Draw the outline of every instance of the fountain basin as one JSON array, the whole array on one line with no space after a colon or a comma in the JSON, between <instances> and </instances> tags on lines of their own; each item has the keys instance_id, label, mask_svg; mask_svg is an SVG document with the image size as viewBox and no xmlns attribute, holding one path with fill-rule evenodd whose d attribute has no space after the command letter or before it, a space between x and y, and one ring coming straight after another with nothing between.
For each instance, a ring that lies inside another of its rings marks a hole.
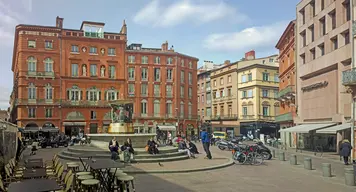
<instances>
[{"instance_id":1,"label":"fountain basin","mask_svg":"<svg viewBox=\"0 0 356 192\"><path fill-rule=\"evenodd\" d=\"M132 142L134 148L144 148L147 144L147 142L150 138L155 137L156 134L155 133L143 134L117 134L113 133L109 134L110 133L105 134L102 133L98 134L88 134L88 135L91 139L91 145L101 148L108 148L109 143L115 136L120 146L121 145L128 139L126 138L130 138Z\"/></svg>"}]
</instances>

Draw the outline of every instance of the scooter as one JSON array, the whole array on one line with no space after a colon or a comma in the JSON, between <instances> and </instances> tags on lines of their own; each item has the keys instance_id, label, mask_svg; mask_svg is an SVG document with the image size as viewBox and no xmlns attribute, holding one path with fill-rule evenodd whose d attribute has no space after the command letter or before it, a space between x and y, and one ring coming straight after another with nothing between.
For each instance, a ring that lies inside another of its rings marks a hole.
<instances>
[{"instance_id":1,"label":"scooter","mask_svg":"<svg viewBox=\"0 0 356 192\"><path fill-rule=\"evenodd\" d=\"M258 147L258 153L262 155L262 157L266 160L270 160L272 157L271 150L263 144L264 143L260 141L256 143Z\"/></svg>"},{"instance_id":2,"label":"scooter","mask_svg":"<svg viewBox=\"0 0 356 192\"><path fill-rule=\"evenodd\" d=\"M226 150L224 149L232 150L234 147L234 143L233 143L229 141L224 140L220 140L217 144L217 147L221 150Z\"/></svg>"}]
</instances>

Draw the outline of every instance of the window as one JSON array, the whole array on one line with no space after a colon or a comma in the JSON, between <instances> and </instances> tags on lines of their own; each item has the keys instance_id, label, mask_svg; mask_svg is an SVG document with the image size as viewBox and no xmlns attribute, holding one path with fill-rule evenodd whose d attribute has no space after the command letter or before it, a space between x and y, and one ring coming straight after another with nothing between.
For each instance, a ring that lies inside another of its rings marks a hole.
<instances>
[{"instance_id":1,"label":"window","mask_svg":"<svg viewBox=\"0 0 356 192\"><path fill-rule=\"evenodd\" d=\"M311 14L314 18L316 12L315 11L315 1L314 0L310 2L311 10Z\"/></svg>"},{"instance_id":2,"label":"window","mask_svg":"<svg viewBox=\"0 0 356 192\"><path fill-rule=\"evenodd\" d=\"M280 111L279 105L277 102L275 105L274 103L274 108L275 116L278 116L279 114L279 109Z\"/></svg>"},{"instance_id":3,"label":"window","mask_svg":"<svg viewBox=\"0 0 356 192\"><path fill-rule=\"evenodd\" d=\"M220 85L223 85L224 83L224 78L220 78Z\"/></svg>"},{"instance_id":4,"label":"window","mask_svg":"<svg viewBox=\"0 0 356 192\"><path fill-rule=\"evenodd\" d=\"M141 96L147 96L148 94L148 85L146 84L141 84Z\"/></svg>"},{"instance_id":5,"label":"window","mask_svg":"<svg viewBox=\"0 0 356 192\"><path fill-rule=\"evenodd\" d=\"M311 38L311 42L314 42L314 25L311 25L309 28Z\"/></svg>"},{"instance_id":6,"label":"window","mask_svg":"<svg viewBox=\"0 0 356 192\"><path fill-rule=\"evenodd\" d=\"M262 73L263 77L262 75L262 81L269 81L269 73L264 72Z\"/></svg>"},{"instance_id":7,"label":"window","mask_svg":"<svg viewBox=\"0 0 356 192\"><path fill-rule=\"evenodd\" d=\"M52 100L53 98L53 89L50 84L47 84L45 88L45 99L48 100Z\"/></svg>"},{"instance_id":8,"label":"window","mask_svg":"<svg viewBox=\"0 0 356 192\"><path fill-rule=\"evenodd\" d=\"M241 82L243 83L247 82L246 75L242 75L241 78Z\"/></svg>"},{"instance_id":9,"label":"window","mask_svg":"<svg viewBox=\"0 0 356 192\"><path fill-rule=\"evenodd\" d=\"M319 20L320 26L320 36L324 36L326 34L326 30L325 17L323 17Z\"/></svg>"},{"instance_id":10,"label":"window","mask_svg":"<svg viewBox=\"0 0 356 192\"><path fill-rule=\"evenodd\" d=\"M141 68L141 80L146 81L148 80L148 69L146 68Z\"/></svg>"},{"instance_id":11,"label":"window","mask_svg":"<svg viewBox=\"0 0 356 192\"><path fill-rule=\"evenodd\" d=\"M336 35L335 38L334 36L331 40L332 44L332 50L334 50L338 49L338 39Z\"/></svg>"},{"instance_id":12,"label":"window","mask_svg":"<svg viewBox=\"0 0 356 192\"><path fill-rule=\"evenodd\" d=\"M45 117L47 118L51 118L53 115L53 110L50 108L46 108L45 111Z\"/></svg>"},{"instance_id":13,"label":"window","mask_svg":"<svg viewBox=\"0 0 356 192\"><path fill-rule=\"evenodd\" d=\"M155 68L154 71L154 80L158 82L160 81L160 68Z\"/></svg>"},{"instance_id":14,"label":"window","mask_svg":"<svg viewBox=\"0 0 356 192\"><path fill-rule=\"evenodd\" d=\"M129 57L128 55L128 62L131 63L135 63L135 56L130 55Z\"/></svg>"},{"instance_id":15,"label":"window","mask_svg":"<svg viewBox=\"0 0 356 192\"><path fill-rule=\"evenodd\" d=\"M226 96L231 97L232 95L231 88L228 88L228 95Z\"/></svg>"},{"instance_id":16,"label":"window","mask_svg":"<svg viewBox=\"0 0 356 192\"><path fill-rule=\"evenodd\" d=\"M167 69L167 78L166 76L167 80L168 81L172 81L173 79L173 69Z\"/></svg>"},{"instance_id":17,"label":"window","mask_svg":"<svg viewBox=\"0 0 356 192\"><path fill-rule=\"evenodd\" d=\"M326 0L320 0L321 2L320 1L321 5L321 9L322 11L325 7L325 2L324 1Z\"/></svg>"},{"instance_id":18,"label":"window","mask_svg":"<svg viewBox=\"0 0 356 192\"><path fill-rule=\"evenodd\" d=\"M28 99L36 99L36 88L34 84L32 83L30 83L28 87Z\"/></svg>"},{"instance_id":19,"label":"window","mask_svg":"<svg viewBox=\"0 0 356 192\"><path fill-rule=\"evenodd\" d=\"M191 118L192 114L192 104L190 101L188 104L188 117ZM203 110L202 111L204 114Z\"/></svg>"},{"instance_id":20,"label":"window","mask_svg":"<svg viewBox=\"0 0 356 192\"><path fill-rule=\"evenodd\" d=\"M336 28L336 12L334 9L333 11L329 13L329 16L331 20L331 28L334 29Z\"/></svg>"},{"instance_id":21,"label":"window","mask_svg":"<svg viewBox=\"0 0 356 192\"><path fill-rule=\"evenodd\" d=\"M160 114L160 101L159 100L155 100L154 103L154 116L159 116Z\"/></svg>"},{"instance_id":22,"label":"window","mask_svg":"<svg viewBox=\"0 0 356 192\"><path fill-rule=\"evenodd\" d=\"M319 45L318 46L318 47L320 51L320 56L323 56L325 53L324 43L323 43ZM304 63L304 62L303 61L303 63Z\"/></svg>"},{"instance_id":23,"label":"window","mask_svg":"<svg viewBox=\"0 0 356 192\"><path fill-rule=\"evenodd\" d=\"M97 65L95 64L91 64L90 67L90 76L92 77L96 77L97 75Z\"/></svg>"},{"instance_id":24,"label":"window","mask_svg":"<svg viewBox=\"0 0 356 192\"><path fill-rule=\"evenodd\" d=\"M304 7L301 11L300 9L300 12L299 12L301 16L303 26L305 23L305 12Z\"/></svg>"},{"instance_id":25,"label":"window","mask_svg":"<svg viewBox=\"0 0 356 192\"><path fill-rule=\"evenodd\" d=\"M167 101L166 104L166 114L169 116L173 115L172 114L172 102L171 101Z\"/></svg>"},{"instance_id":26,"label":"window","mask_svg":"<svg viewBox=\"0 0 356 192\"><path fill-rule=\"evenodd\" d=\"M148 112L147 107L147 101L146 100L142 100L141 103L141 115L147 115L147 110Z\"/></svg>"},{"instance_id":27,"label":"window","mask_svg":"<svg viewBox=\"0 0 356 192\"><path fill-rule=\"evenodd\" d=\"M210 108L206 108L206 116L211 117L212 113L212 109Z\"/></svg>"},{"instance_id":28,"label":"window","mask_svg":"<svg viewBox=\"0 0 356 192\"><path fill-rule=\"evenodd\" d=\"M37 62L35 58L31 56L29 57L28 57L27 61L28 67L28 71L31 72L36 72L36 64Z\"/></svg>"},{"instance_id":29,"label":"window","mask_svg":"<svg viewBox=\"0 0 356 192\"><path fill-rule=\"evenodd\" d=\"M45 49L53 49L53 42L51 41L45 41Z\"/></svg>"},{"instance_id":30,"label":"window","mask_svg":"<svg viewBox=\"0 0 356 192\"><path fill-rule=\"evenodd\" d=\"M184 83L185 81L184 76L185 78L185 72L183 71L181 71L181 83Z\"/></svg>"},{"instance_id":31,"label":"window","mask_svg":"<svg viewBox=\"0 0 356 192\"><path fill-rule=\"evenodd\" d=\"M274 77L274 82L279 82L279 74L275 74Z\"/></svg>"},{"instance_id":32,"label":"window","mask_svg":"<svg viewBox=\"0 0 356 192\"><path fill-rule=\"evenodd\" d=\"M160 88L161 90L160 85L156 84L154 84L154 96L156 97L160 97L161 93L160 95Z\"/></svg>"},{"instance_id":33,"label":"window","mask_svg":"<svg viewBox=\"0 0 356 192\"><path fill-rule=\"evenodd\" d=\"M217 85L217 83L215 79L213 83L214 87L218 86Z\"/></svg>"},{"instance_id":34,"label":"window","mask_svg":"<svg viewBox=\"0 0 356 192\"><path fill-rule=\"evenodd\" d=\"M148 56L142 56L141 59L141 63L144 64L148 64Z\"/></svg>"},{"instance_id":35,"label":"window","mask_svg":"<svg viewBox=\"0 0 356 192\"><path fill-rule=\"evenodd\" d=\"M71 100L72 101L77 101L81 100L82 95L82 91L77 87L76 86L74 87L70 88L72 89L67 90L67 99Z\"/></svg>"},{"instance_id":36,"label":"window","mask_svg":"<svg viewBox=\"0 0 356 192\"><path fill-rule=\"evenodd\" d=\"M128 76L129 80L135 80L135 68L128 68Z\"/></svg>"},{"instance_id":37,"label":"window","mask_svg":"<svg viewBox=\"0 0 356 192\"><path fill-rule=\"evenodd\" d=\"M275 61L274 60L273 58L269 58L269 62L271 63Z\"/></svg>"},{"instance_id":38,"label":"window","mask_svg":"<svg viewBox=\"0 0 356 192\"><path fill-rule=\"evenodd\" d=\"M193 77L191 72L189 72L188 75L188 84L191 85L192 85L192 79Z\"/></svg>"},{"instance_id":39,"label":"window","mask_svg":"<svg viewBox=\"0 0 356 192\"><path fill-rule=\"evenodd\" d=\"M247 92L247 96L248 98L252 98L253 96L253 90L248 90Z\"/></svg>"},{"instance_id":40,"label":"window","mask_svg":"<svg viewBox=\"0 0 356 192\"><path fill-rule=\"evenodd\" d=\"M316 56L315 55L315 48L314 48L310 50L311 58L313 60L315 60Z\"/></svg>"},{"instance_id":41,"label":"window","mask_svg":"<svg viewBox=\"0 0 356 192\"><path fill-rule=\"evenodd\" d=\"M242 98L246 98L247 96L247 91L242 91Z\"/></svg>"},{"instance_id":42,"label":"window","mask_svg":"<svg viewBox=\"0 0 356 192\"><path fill-rule=\"evenodd\" d=\"M106 94L105 99L109 101L112 101L117 100L117 92L114 90L109 90L105 92L107 93Z\"/></svg>"},{"instance_id":43,"label":"window","mask_svg":"<svg viewBox=\"0 0 356 192\"><path fill-rule=\"evenodd\" d=\"M109 65L109 70L108 68L109 72L109 78L114 79L115 77L115 66L113 65Z\"/></svg>"},{"instance_id":44,"label":"window","mask_svg":"<svg viewBox=\"0 0 356 192\"><path fill-rule=\"evenodd\" d=\"M72 64L71 67L71 73L72 77L78 77L79 75L79 68L78 64Z\"/></svg>"},{"instance_id":45,"label":"window","mask_svg":"<svg viewBox=\"0 0 356 192\"><path fill-rule=\"evenodd\" d=\"M350 2L350 0L346 0L345 2L344 0L343 7L344 7L345 19L346 21L350 21L351 17Z\"/></svg>"},{"instance_id":46,"label":"window","mask_svg":"<svg viewBox=\"0 0 356 192\"><path fill-rule=\"evenodd\" d=\"M158 56L156 56L154 60L154 64L160 64L160 57Z\"/></svg>"},{"instance_id":47,"label":"window","mask_svg":"<svg viewBox=\"0 0 356 192\"><path fill-rule=\"evenodd\" d=\"M300 34L302 41L302 47L305 47L306 45L306 35L305 31L302 31Z\"/></svg>"},{"instance_id":48,"label":"window","mask_svg":"<svg viewBox=\"0 0 356 192\"><path fill-rule=\"evenodd\" d=\"M45 72L53 72L53 60L50 58L46 58L44 62L45 62Z\"/></svg>"},{"instance_id":49,"label":"window","mask_svg":"<svg viewBox=\"0 0 356 192\"><path fill-rule=\"evenodd\" d=\"M31 118L35 118L36 116L36 108L28 108L28 117Z\"/></svg>"},{"instance_id":50,"label":"window","mask_svg":"<svg viewBox=\"0 0 356 192\"><path fill-rule=\"evenodd\" d=\"M181 66L184 67L184 60L182 58L181 62Z\"/></svg>"},{"instance_id":51,"label":"window","mask_svg":"<svg viewBox=\"0 0 356 192\"><path fill-rule=\"evenodd\" d=\"M76 45L72 45L71 48L71 52L74 53L79 53L79 47Z\"/></svg>"},{"instance_id":52,"label":"window","mask_svg":"<svg viewBox=\"0 0 356 192\"><path fill-rule=\"evenodd\" d=\"M201 97L201 103L204 103L205 101L205 96L203 94Z\"/></svg>"},{"instance_id":53,"label":"window","mask_svg":"<svg viewBox=\"0 0 356 192\"><path fill-rule=\"evenodd\" d=\"M180 86L180 97L183 98L184 98L184 86Z\"/></svg>"},{"instance_id":54,"label":"window","mask_svg":"<svg viewBox=\"0 0 356 192\"><path fill-rule=\"evenodd\" d=\"M173 95L172 89L172 85L166 85L166 97L172 97Z\"/></svg>"},{"instance_id":55,"label":"window","mask_svg":"<svg viewBox=\"0 0 356 192\"><path fill-rule=\"evenodd\" d=\"M242 112L243 110L243 115L246 116L248 115L248 108L246 107L241 108L243 109Z\"/></svg>"},{"instance_id":56,"label":"window","mask_svg":"<svg viewBox=\"0 0 356 192\"><path fill-rule=\"evenodd\" d=\"M263 116L269 116L269 106L263 106Z\"/></svg>"},{"instance_id":57,"label":"window","mask_svg":"<svg viewBox=\"0 0 356 192\"><path fill-rule=\"evenodd\" d=\"M200 96L198 96L197 102L200 103Z\"/></svg>"},{"instance_id":58,"label":"window","mask_svg":"<svg viewBox=\"0 0 356 192\"><path fill-rule=\"evenodd\" d=\"M189 62L189 68L192 69L193 67L192 62Z\"/></svg>"},{"instance_id":59,"label":"window","mask_svg":"<svg viewBox=\"0 0 356 192\"><path fill-rule=\"evenodd\" d=\"M303 55L300 55L301 63L304 64L305 64L306 60L305 59L305 54L301 54Z\"/></svg>"},{"instance_id":60,"label":"window","mask_svg":"<svg viewBox=\"0 0 356 192\"><path fill-rule=\"evenodd\" d=\"M97 117L97 115L95 111L91 111L90 115L91 113L90 117L91 116L92 121L93 119L94 121Z\"/></svg>"},{"instance_id":61,"label":"window","mask_svg":"<svg viewBox=\"0 0 356 192\"><path fill-rule=\"evenodd\" d=\"M232 78L230 74L228 77L228 83L231 83L232 82Z\"/></svg>"},{"instance_id":62,"label":"window","mask_svg":"<svg viewBox=\"0 0 356 192\"><path fill-rule=\"evenodd\" d=\"M173 64L173 59L169 57L167 60L167 64Z\"/></svg>"},{"instance_id":63,"label":"window","mask_svg":"<svg viewBox=\"0 0 356 192\"><path fill-rule=\"evenodd\" d=\"M128 92L129 96L134 96L135 92L135 84L128 84Z\"/></svg>"},{"instance_id":64,"label":"window","mask_svg":"<svg viewBox=\"0 0 356 192\"><path fill-rule=\"evenodd\" d=\"M262 92L262 97L268 97L268 90L263 89Z\"/></svg>"},{"instance_id":65,"label":"window","mask_svg":"<svg viewBox=\"0 0 356 192\"><path fill-rule=\"evenodd\" d=\"M89 53L92 54L97 54L97 48L95 47L90 47Z\"/></svg>"},{"instance_id":66,"label":"window","mask_svg":"<svg viewBox=\"0 0 356 192\"><path fill-rule=\"evenodd\" d=\"M188 89L188 96L190 100L192 97L192 88L190 86Z\"/></svg>"},{"instance_id":67,"label":"window","mask_svg":"<svg viewBox=\"0 0 356 192\"><path fill-rule=\"evenodd\" d=\"M278 98L278 95L279 91L278 90L274 90L274 98Z\"/></svg>"},{"instance_id":68,"label":"window","mask_svg":"<svg viewBox=\"0 0 356 192\"><path fill-rule=\"evenodd\" d=\"M252 73L249 73L248 76L248 81L252 81Z\"/></svg>"},{"instance_id":69,"label":"window","mask_svg":"<svg viewBox=\"0 0 356 192\"><path fill-rule=\"evenodd\" d=\"M344 41L345 45L346 45L350 43L350 35L348 29L347 31L343 33L343 35L345 42Z\"/></svg>"},{"instance_id":70,"label":"window","mask_svg":"<svg viewBox=\"0 0 356 192\"><path fill-rule=\"evenodd\" d=\"M108 55L111 56L115 56L116 54L116 49L114 48L108 48Z\"/></svg>"},{"instance_id":71,"label":"window","mask_svg":"<svg viewBox=\"0 0 356 192\"><path fill-rule=\"evenodd\" d=\"M101 98L101 92L99 91L95 88L90 88L86 93L86 99L89 101L97 101L101 99L100 96Z\"/></svg>"},{"instance_id":72,"label":"window","mask_svg":"<svg viewBox=\"0 0 356 192\"><path fill-rule=\"evenodd\" d=\"M182 101L180 104L180 117L183 118L184 116L184 104Z\"/></svg>"},{"instance_id":73,"label":"window","mask_svg":"<svg viewBox=\"0 0 356 192\"><path fill-rule=\"evenodd\" d=\"M34 40L28 40L28 48L36 48L36 41Z\"/></svg>"}]
</instances>

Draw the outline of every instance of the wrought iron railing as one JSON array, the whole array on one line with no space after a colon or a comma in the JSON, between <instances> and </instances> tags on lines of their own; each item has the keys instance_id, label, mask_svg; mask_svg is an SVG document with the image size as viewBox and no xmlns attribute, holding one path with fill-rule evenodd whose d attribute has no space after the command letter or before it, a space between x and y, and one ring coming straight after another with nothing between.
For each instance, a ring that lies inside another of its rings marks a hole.
<instances>
[{"instance_id":1,"label":"wrought iron railing","mask_svg":"<svg viewBox=\"0 0 356 192\"><path fill-rule=\"evenodd\" d=\"M278 98L282 97L288 94L289 93L293 93L295 92L295 88L294 90L295 86L293 85L289 85L283 89L279 91L278 96Z\"/></svg>"}]
</instances>

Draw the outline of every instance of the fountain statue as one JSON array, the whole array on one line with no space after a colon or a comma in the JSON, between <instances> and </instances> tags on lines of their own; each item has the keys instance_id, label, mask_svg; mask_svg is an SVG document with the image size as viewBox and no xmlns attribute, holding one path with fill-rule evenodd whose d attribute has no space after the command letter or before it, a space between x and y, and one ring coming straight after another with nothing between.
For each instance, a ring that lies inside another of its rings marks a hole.
<instances>
[{"instance_id":1,"label":"fountain statue","mask_svg":"<svg viewBox=\"0 0 356 192\"><path fill-rule=\"evenodd\" d=\"M108 142L115 136L121 146L129 137L131 139L134 146L135 147L141 148L145 147L148 140L156 135L155 133L135 133L134 130L132 118L133 112L133 101L124 99L120 99L110 103L111 109L111 117L112 121L108 129L107 133L87 134L91 139L91 144L94 146L107 149L108 147Z\"/></svg>"}]
</instances>

